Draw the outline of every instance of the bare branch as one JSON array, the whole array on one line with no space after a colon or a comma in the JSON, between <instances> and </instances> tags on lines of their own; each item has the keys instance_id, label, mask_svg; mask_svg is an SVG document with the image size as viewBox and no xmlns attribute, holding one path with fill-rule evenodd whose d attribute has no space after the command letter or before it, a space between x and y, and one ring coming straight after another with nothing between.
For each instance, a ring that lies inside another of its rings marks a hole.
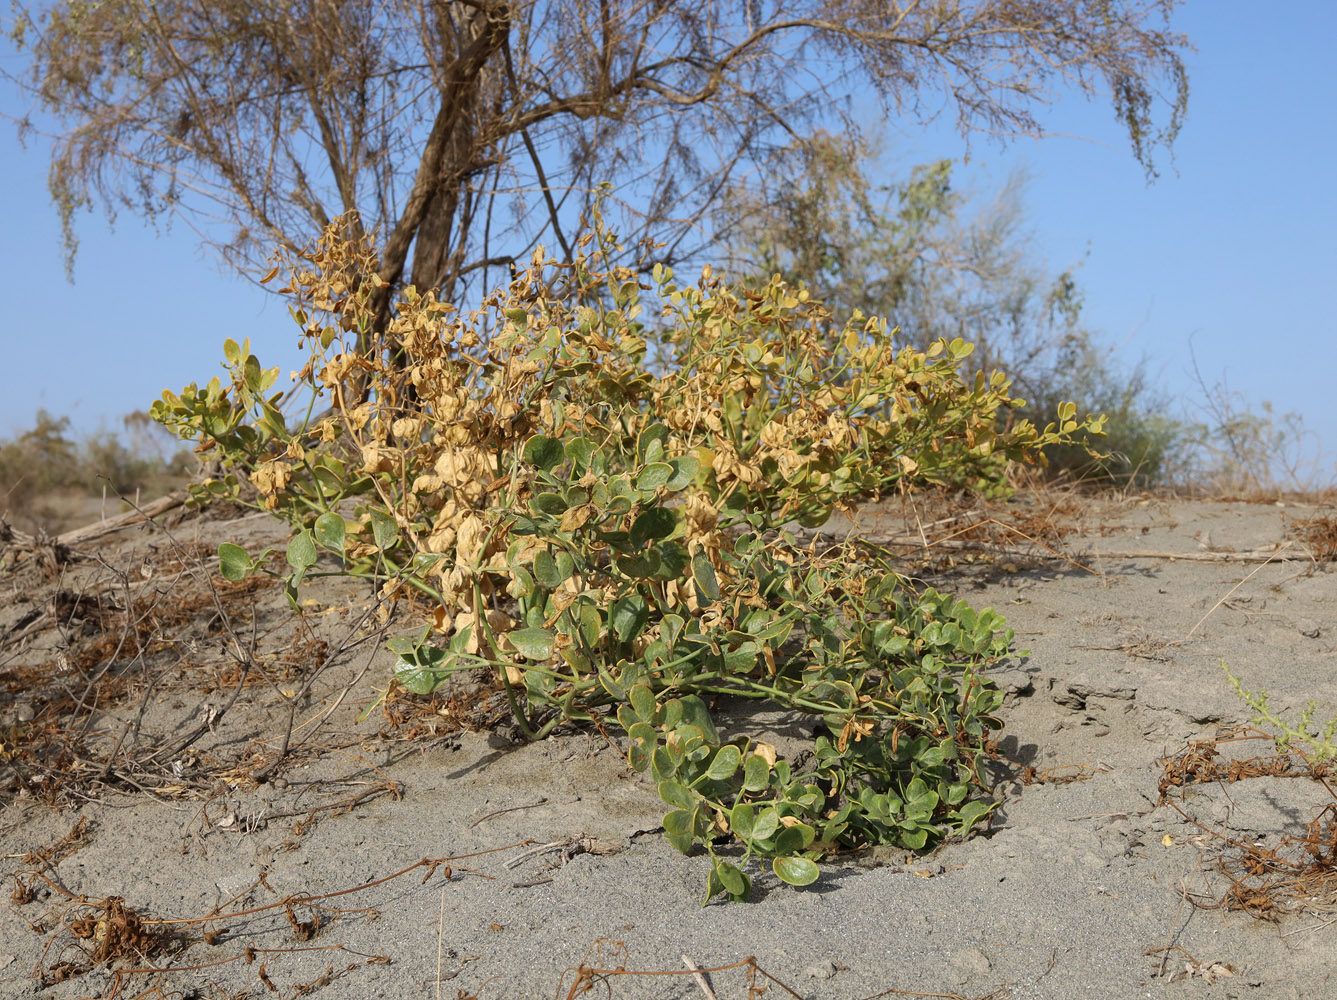
<instances>
[{"instance_id":1,"label":"bare branch","mask_svg":"<svg viewBox=\"0 0 1337 1000\"><path fill-rule=\"evenodd\" d=\"M485 261L515 257L550 227L567 253L567 234L605 180L617 185L622 228L688 254L694 236L710 241L710 208L735 177L747 176L798 135L847 127L839 106L852 93L874 96L886 115L924 123L949 110L963 135L1044 135L1043 108L1064 90L1108 99L1148 177L1155 174L1153 155L1173 143L1187 107L1186 40L1167 26L1178 0L752 0L744 5L683 0L103 0L97 4L58 0L27 20L23 45L32 62L22 79L36 106L64 123L53 153L50 182L74 253L73 219L85 207L196 215L238 267L277 243L302 246L330 216L354 210L360 226L379 235L383 279L457 292L466 275L486 274Z\"/></svg>"}]
</instances>

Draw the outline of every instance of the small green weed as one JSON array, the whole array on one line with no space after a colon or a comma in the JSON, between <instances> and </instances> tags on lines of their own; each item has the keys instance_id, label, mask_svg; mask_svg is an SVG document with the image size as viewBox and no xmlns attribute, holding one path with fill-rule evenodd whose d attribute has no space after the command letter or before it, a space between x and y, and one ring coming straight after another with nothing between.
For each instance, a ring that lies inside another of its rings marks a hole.
<instances>
[{"instance_id":1,"label":"small green weed","mask_svg":"<svg viewBox=\"0 0 1337 1000\"><path fill-rule=\"evenodd\" d=\"M1320 728L1313 722L1317 711L1317 703L1310 701L1296 722L1275 711L1269 704L1269 695L1265 690L1249 691L1224 662L1220 664L1233 691L1255 714L1254 725L1269 727L1279 748L1283 749L1293 745L1303 749L1307 757L1316 762L1337 757L1337 715Z\"/></svg>"}]
</instances>

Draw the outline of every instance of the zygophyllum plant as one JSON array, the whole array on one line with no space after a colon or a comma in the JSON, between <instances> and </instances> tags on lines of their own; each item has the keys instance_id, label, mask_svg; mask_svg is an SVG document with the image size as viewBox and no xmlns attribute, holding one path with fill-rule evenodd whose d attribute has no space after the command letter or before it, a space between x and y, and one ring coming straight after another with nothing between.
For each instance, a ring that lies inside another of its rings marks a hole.
<instances>
[{"instance_id":1,"label":"zygophyllum plant","mask_svg":"<svg viewBox=\"0 0 1337 1000\"><path fill-rule=\"evenodd\" d=\"M275 379L241 344L225 345L230 380L167 394L152 409L157 420L217 451L226 474L197 487L198 498L237 495L242 476L295 531L287 550L289 594L313 571L373 577L390 596L414 591L431 609L418 632L392 640L397 684L428 695L458 671L485 665L496 671L519 728L536 740L561 723L613 714L628 735L631 765L651 772L670 808L664 830L678 848L708 850L714 860L707 896L748 897L748 859L769 858L776 876L795 885L814 881L823 854L874 843L922 849L953 833L964 835L989 812L978 767L1002 697L984 670L1010 649L1012 634L998 615L908 583L854 548L816 559L786 528L818 524L859 497L931 482L1002 491L1005 467L1100 421L1076 422L1072 403L1045 430L1006 417L1015 406L1002 373L961 376L970 346L959 341L897 347L882 321L857 318L839 327L821 305L776 279L756 293L737 290L705 269L696 286L678 287L671 271L657 267L648 288L629 270L608 265L615 239L598 221L567 264L536 253L531 265L469 315L408 288L382 337L372 336L370 301L377 269L372 245L345 243L332 226L310 252L276 262L312 356L298 378L311 392L307 415L289 425L269 392ZM813 718L814 766L800 775L767 744L718 732L706 705L721 696L765 700ZM224 544L219 555L226 578L266 569L264 557Z\"/></svg>"}]
</instances>

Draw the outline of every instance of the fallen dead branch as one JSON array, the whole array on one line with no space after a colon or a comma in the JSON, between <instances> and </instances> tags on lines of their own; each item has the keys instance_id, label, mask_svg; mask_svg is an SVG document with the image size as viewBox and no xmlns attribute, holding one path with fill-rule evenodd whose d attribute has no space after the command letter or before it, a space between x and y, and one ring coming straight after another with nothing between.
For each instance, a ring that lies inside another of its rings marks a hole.
<instances>
[{"instance_id":1,"label":"fallen dead branch","mask_svg":"<svg viewBox=\"0 0 1337 1000\"><path fill-rule=\"evenodd\" d=\"M1004 1000L1010 994L1006 987L1001 987L989 993L971 999L955 992L949 993L924 992L894 989L888 989L861 1000L877 1000L890 996L904 996L928 998L941 998L941 1000Z\"/></svg>"},{"instance_id":2,"label":"fallen dead branch","mask_svg":"<svg viewBox=\"0 0 1337 1000\"><path fill-rule=\"evenodd\" d=\"M0 546L14 551L21 557L34 556L44 561L48 559L55 565L62 565L88 557L76 551L78 546L154 518L183 506L190 496L186 490L179 490L119 515L53 536L42 533L35 535L23 532L0 518Z\"/></svg>"},{"instance_id":3,"label":"fallen dead branch","mask_svg":"<svg viewBox=\"0 0 1337 1000\"><path fill-rule=\"evenodd\" d=\"M1146 559L1221 563L1288 562L1335 557L1298 553L1286 557L1279 554L1284 545L1273 548L1238 551L1178 551L1142 549L1109 549L1099 548L1069 552L1052 549L1046 545L1039 549L1032 548L1025 551L1026 557L1063 561L1090 571L1086 563L1102 559ZM920 537L908 535L867 535L853 537L868 544L886 547L976 552L998 556L1018 554L1016 543L989 542L955 539L924 540Z\"/></svg>"}]
</instances>

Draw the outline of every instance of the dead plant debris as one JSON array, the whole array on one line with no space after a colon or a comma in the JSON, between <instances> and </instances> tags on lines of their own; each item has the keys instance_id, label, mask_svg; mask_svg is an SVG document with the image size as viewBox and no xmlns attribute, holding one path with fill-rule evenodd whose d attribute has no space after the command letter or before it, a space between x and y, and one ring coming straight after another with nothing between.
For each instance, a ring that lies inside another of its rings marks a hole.
<instances>
[{"instance_id":1,"label":"dead plant debris","mask_svg":"<svg viewBox=\"0 0 1337 1000\"><path fill-rule=\"evenodd\" d=\"M168 531L155 525L166 537L122 555L93 553L49 586L23 590L16 578L11 585L28 603L0 625L0 765L0 799L29 796L54 806L95 796L100 785L169 796L207 797L220 780L234 787L247 779L234 773L241 764L269 771L289 757L287 741L279 752L245 743L241 760L196 752L191 743L219 732L223 715L243 691L271 692L294 712L314 678L339 654L365 637L351 635L338 650L314 631L305 615L257 612L257 596L276 582L261 574L236 582L218 578L216 551L204 543L178 544ZM305 759L326 751L306 735L291 751ZM180 713L145 715L150 705L173 702ZM190 734L175 737L167 726ZM270 615L262 631L258 619Z\"/></svg>"},{"instance_id":2,"label":"dead plant debris","mask_svg":"<svg viewBox=\"0 0 1337 1000\"><path fill-rule=\"evenodd\" d=\"M1215 903L1193 902L1201 908L1241 910L1259 918L1275 921L1292 912L1328 910L1337 905L1337 792L1331 783L1334 761L1313 761L1297 749L1232 759L1221 753L1221 745L1253 740L1275 741L1273 735L1250 727L1232 727L1213 739L1190 742L1180 753L1163 761L1163 774L1159 785L1160 801L1169 805L1221 846L1215 865L1231 884ZM1304 835L1284 834L1276 846L1237 839L1213 829L1194 818L1171 793L1188 785L1217 782L1228 783L1263 778L1307 779L1320 783L1332 799L1308 822Z\"/></svg>"},{"instance_id":3,"label":"dead plant debris","mask_svg":"<svg viewBox=\"0 0 1337 1000\"><path fill-rule=\"evenodd\" d=\"M261 886L272 893L263 876L225 904L202 916L173 918L149 917L127 905L121 896L94 897L72 892L41 870L15 872L13 902L27 906L45 893L62 899L30 926L47 938L35 976L44 986L82 975L103 964L113 965L113 998L131 977L206 969L241 961L251 966L258 957L316 950L342 951L364 959L338 972L332 966L310 983L296 985L292 996L299 996L367 964L387 964L389 957L359 954L341 944L262 949L249 946L227 957L193 965L156 966L148 963L162 955L178 956L199 943L218 946L229 938L229 923L266 917L281 917L299 942L309 943L340 919L353 915L374 918L378 912L372 907L341 908L330 904L334 900L358 893L422 870L423 884L439 873L449 882L458 871L492 879L492 875L457 864L461 861L527 846L530 840L475 852L418 861L391 874L353 887L321 893L291 893L269 904L231 909L231 905ZM268 965L261 963L257 976L270 989ZM79 957L69 958L72 947Z\"/></svg>"},{"instance_id":4,"label":"dead plant debris","mask_svg":"<svg viewBox=\"0 0 1337 1000\"><path fill-rule=\"evenodd\" d=\"M59 841L49 846L36 848L24 855L22 859L23 864L30 866L43 866L53 868L83 847L91 843L95 835L95 830L86 817L81 817Z\"/></svg>"},{"instance_id":5,"label":"dead plant debris","mask_svg":"<svg viewBox=\"0 0 1337 1000\"><path fill-rule=\"evenodd\" d=\"M1025 786L1049 784L1058 785L1089 780L1097 773L1106 773L1107 769L1097 768L1089 765L1077 763L1057 766L1041 770L1029 765L1022 767L1017 779Z\"/></svg>"},{"instance_id":6,"label":"dead plant debris","mask_svg":"<svg viewBox=\"0 0 1337 1000\"><path fill-rule=\"evenodd\" d=\"M703 976L741 969L748 1000L755 1000L773 986L796 998L802 999L800 994L760 967L755 957L750 956L738 962L707 968L690 968L682 970L632 970L626 968L628 954L625 942L599 939L590 946L581 962L575 968L568 968L563 975L557 995L569 1000L585 995L600 987L611 996L613 979L625 976L656 977L689 977L700 981ZM569 975L572 979L568 988L565 983Z\"/></svg>"},{"instance_id":7,"label":"dead plant debris","mask_svg":"<svg viewBox=\"0 0 1337 1000\"><path fill-rule=\"evenodd\" d=\"M1169 983L1184 979L1200 978L1208 985L1213 985L1218 979L1233 978L1236 974L1235 967L1228 963L1200 961L1178 944L1163 948L1148 949L1144 954L1150 956L1162 956L1156 975L1165 977ZM1169 956L1176 952L1180 953L1180 958L1172 963Z\"/></svg>"},{"instance_id":8,"label":"dead plant debris","mask_svg":"<svg viewBox=\"0 0 1337 1000\"><path fill-rule=\"evenodd\" d=\"M1337 516L1316 514L1304 520L1288 519L1288 535L1303 542L1316 561L1337 561Z\"/></svg>"}]
</instances>

